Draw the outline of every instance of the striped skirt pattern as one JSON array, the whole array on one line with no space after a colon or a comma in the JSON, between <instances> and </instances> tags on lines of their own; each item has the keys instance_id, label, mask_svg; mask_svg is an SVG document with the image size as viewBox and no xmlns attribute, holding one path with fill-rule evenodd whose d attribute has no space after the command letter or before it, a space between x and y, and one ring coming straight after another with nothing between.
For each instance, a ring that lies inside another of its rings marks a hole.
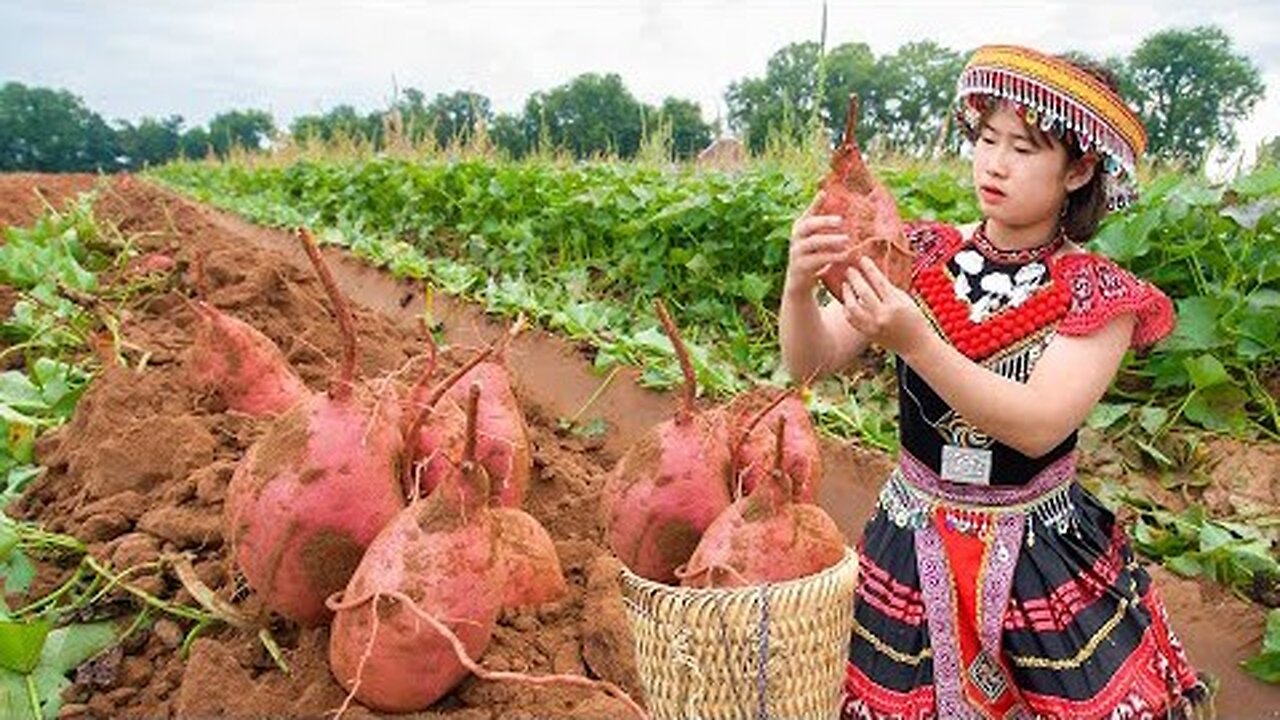
<instances>
[{"instance_id":1,"label":"striped skirt pattern","mask_svg":"<svg viewBox=\"0 0 1280 720\"><path fill-rule=\"evenodd\" d=\"M1021 486L958 487L940 480L928 467L904 452L901 463L887 481L860 545L860 578L842 711L842 718L907 720L983 718L1163 718L1184 716L1206 693L1169 626L1163 605L1113 515L1075 481L1074 455L1067 456Z\"/></svg>"}]
</instances>

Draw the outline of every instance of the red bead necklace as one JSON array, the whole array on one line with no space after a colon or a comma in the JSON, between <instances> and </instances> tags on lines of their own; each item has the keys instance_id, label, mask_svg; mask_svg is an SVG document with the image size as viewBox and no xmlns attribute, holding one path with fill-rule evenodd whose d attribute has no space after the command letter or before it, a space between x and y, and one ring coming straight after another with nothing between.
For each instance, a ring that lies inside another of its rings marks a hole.
<instances>
[{"instance_id":1,"label":"red bead necklace","mask_svg":"<svg viewBox=\"0 0 1280 720\"><path fill-rule=\"evenodd\" d=\"M1066 314L1070 301L1070 292L1058 273L1053 255L1066 241L1065 233L1059 232L1054 239L1038 247L1015 251L1003 251L991 246L981 226L974 233L973 244L984 255L997 262L1024 264L1039 260L1044 262L1051 278L1019 305L1006 308L976 323L970 319L970 304L956 295L955 278L948 269L949 261L969 244L964 243L955 248L941 261L919 272L915 284L916 293L924 300L936 323L954 346L967 357L976 360L984 359L1057 322Z\"/></svg>"}]
</instances>

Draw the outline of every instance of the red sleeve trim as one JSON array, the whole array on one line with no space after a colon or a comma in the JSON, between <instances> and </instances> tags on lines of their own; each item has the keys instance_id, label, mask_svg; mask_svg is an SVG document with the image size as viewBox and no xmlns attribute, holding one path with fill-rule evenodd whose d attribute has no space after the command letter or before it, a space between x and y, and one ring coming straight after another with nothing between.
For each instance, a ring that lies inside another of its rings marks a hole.
<instances>
[{"instance_id":1,"label":"red sleeve trim","mask_svg":"<svg viewBox=\"0 0 1280 720\"><path fill-rule=\"evenodd\" d=\"M1137 320L1130 346L1138 349L1153 344L1171 333L1175 322L1174 307L1167 295L1150 283L1139 279L1110 260L1090 253L1065 255L1056 262L1056 270L1072 296L1067 312L1056 329L1063 335L1078 336L1089 335L1103 328L1114 318L1126 313L1135 313Z\"/></svg>"}]
</instances>

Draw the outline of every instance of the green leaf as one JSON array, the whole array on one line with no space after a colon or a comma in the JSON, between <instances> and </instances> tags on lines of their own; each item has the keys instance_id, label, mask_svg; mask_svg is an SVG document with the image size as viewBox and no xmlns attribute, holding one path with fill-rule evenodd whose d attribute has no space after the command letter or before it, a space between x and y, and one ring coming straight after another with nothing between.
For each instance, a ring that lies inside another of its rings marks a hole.
<instances>
[{"instance_id":1,"label":"green leaf","mask_svg":"<svg viewBox=\"0 0 1280 720\"><path fill-rule=\"evenodd\" d=\"M116 629L112 622L72 625L51 631L46 638L38 662L29 674L40 704L42 718L56 718L62 703L61 691L71 683L66 676L71 670L111 645L116 639ZM27 688L27 675L0 668L0 717L40 720L32 717Z\"/></svg>"},{"instance_id":2,"label":"green leaf","mask_svg":"<svg viewBox=\"0 0 1280 720\"><path fill-rule=\"evenodd\" d=\"M1232 185L1233 189L1246 196L1259 196L1280 193L1280 166L1268 166L1256 170L1248 175L1235 181Z\"/></svg>"},{"instance_id":3,"label":"green leaf","mask_svg":"<svg viewBox=\"0 0 1280 720\"><path fill-rule=\"evenodd\" d=\"M1219 330L1220 302L1213 298L1200 296L1177 300L1177 324L1173 334L1164 344L1165 349L1198 351L1214 349L1224 342Z\"/></svg>"},{"instance_id":4,"label":"green leaf","mask_svg":"<svg viewBox=\"0 0 1280 720\"><path fill-rule=\"evenodd\" d=\"M1241 662L1242 668L1252 676L1264 682L1276 684L1280 682L1280 651L1265 652Z\"/></svg>"},{"instance_id":5,"label":"green leaf","mask_svg":"<svg viewBox=\"0 0 1280 720\"><path fill-rule=\"evenodd\" d=\"M740 278L741 293L750 302L757 305L762 304L772 286L768 279L757 273L746 273Z\"/></svg>"},{"instance_id":6,"label":"green leaf","mask_svg":"<svg viewBox=\"0 0 1280 720\"><path fill-rule=\"evenodd\" d=\"M608 422L602 418L597 417L592 419L585 423L573 427L572 432L575 436L589 439L599 437L607 433L608 429Z\"/></svg>"},{"instance_id":7,"label":"green leaf","mask_svg":"<svg viewBox=\"0 0 1280 720\"><path fill-rule=\"evenodd\" d=\"M1153 376L1153 388L1157 390L1166 390L1172 388L1179 388L1190 387L1191 381L1185 367L1181 361L1184 356L1177 352L1155 353L1146 364L1148 370Z\"/></svg>"},{"instance_id":8,"label":"green leaf","mask_svg":"<svg viewBox=\"0 0 1280 720\"><path fill-rule=\"evenodd\" d=\"M1260 654L1241 663L1242 667L1254 677L1269 683L1280 683L1280 608L1274 608L1268 611L1266 623L1266 628Z\"/></svg>"},{"instance_id":9,"label":"green leaf","mask_svg":"<svg viewBox=\"0 0 1280 720\"><path fill-rule=\"evenodd\" d=\"M1207 524L1201 529L1200 536L1200 550L1203 552L1208 552L1233 542L1234 538L1230 532L1213 522Z\"/></svg>"},{"instance_id":10,"label":"green leaf","mask_svg":"<svg viewBox=\"0 0 1280 720\"><path fill-rule=\"evenodd\" d=\"M1159 213L1142 213L1119 221L1106 224L1096 236L1095 245L1101 253L1121 263L1127 263L1146 254L1150 248L1149 236L1152 230L1159 221Z\"/></svg>"},{"instance_id":11,"label":"green leaf","mask_svg":"<svg viewBox=\"0 0 1280 720\"><path fill-rule=\"evenodd\" d=\"M1248 423L1246 407L1249 397L1245 391L1232 385L1220 384L1203 390L1197 390L1187 404L1184 413L1188 419L1210 430L1229 432L1241 431Z\"/></svg>"},{"instance_id":12,"label":"green leaf","mask_svg":"<svg viewBox=\"0 0 1280 720\"><path fill-rule=\"evenodd\" d=\"M1146 431L1148 435L1154 435L1167 421L1169 416L1169 412L1167 408L1156 406L1145 406L1139 410L1139 425Z\"/></svg>"},{"instance_id":13,"label":"green leaf","mask_svg":"<svg viewBox=\"0 0 1280 720\"><path fill-rule=\"evenodd\" d=\"M1271 652L1280 652L1280 608L1273 608L1268 612L1263 645L1263 650Z\"/></svg>"},{"instance_id":14,"label":"green leaf","mask_svg":"<svg viewBox=\"0 0 1280 720\"><path fill-rule=\"evenodd\" d=\"M0 487L0 494L8 493L15 495L22 492L32 479L38 477L44 472L45 468L38 465L19 465L8 470L4 482Z\"/></svg>"},{"instance_id":15,"label":"green leaf","mask_svg":"<svg viewBox=\"0 0 1280 720\"><path fill-rule=\"evenodd\" d=\"M1191 206L1216 206L1220 203L1223 196L1223 190L1219 187L1206 187L1194 181L1183 181L1170 193L1171 199L1175 198Z\"/></svg>"},{"instance_id":16,"label":"green leaf","mask_svg":"<svg viewBox=\"0 0 1280 720\"><path fill-rule=\"evenodd\" d=\"M1100 431L1106 430L1128 414L1133 405L1126 403L1120 403L1116 404L1101 402L1094 407L1087 419L1087 423L1090 428Z\"/></svg>"},{"instance_id":17,"label":"green leaf","mask_svg":"<svg viewBox=\"0 0 1280 720\"><path fill-rule=\"evenodd\" d=\"M40 390L23 372L11 370L0 373L0 402L19 411L37 411L47 409L48 405L42 396Z\"/></svg>"},{"instance_id":18,"label":"green leaf","mask_svg":"<svg viewBox=\"0 0 1280 720\"><path fill-rule=\"evenodd\" d=\"M1280 292L1265 288L1260 288L1249 294L1243 307L1239 309L1237 352L1245 361L1254 361L1269 357L1274 358L1280 355L1280 323L1275 322L1280 313Z\"/></svg>"},{"instance_id":19,"label":"green leaf","mask_svg":"<svg viewBox=\"0 0 1280 720\"><path fill-rule=\"evenodd\" d=\"M1172 571L1184 577L1197 577L1203 572L1203 567L1200 562L1189 554L1184 554L1164 559L1164 564Z\"/></svg>"},{"instance_id":20,"label":"green leaf","mask_svg":"<svg viewBox=\"0 0 1280 720\"><path fill-rule=\"evenodd\" d=\"M30 559L20 550L12 550L0 568L0 584L3 588L4 593L26 593L35 577L36 570Z\"/></svg>"},{"instance_id":21,"label":"green leaf","mask_svg":"<svg viewBox=\"0 0 1280 720\"><path fill-rule=\"evenodd\" d=\"M19 537L16 531L9 522L0 521L0 562L4 562L8 560L10 554L17 546L19 541Z\"/></svg>"},{"instance_id":22,"label":"green leaf","mask_svg":"<svg viewBox=\"0 0 1280 720\"><path fill-rule=\"evenodd\" d=\"M115 624L109 621L71 625L51 631L41 658L41 664L62 672L73 669L110 645L115 639L117 632Z\"/></svg>"},{"instance_id":23,"label":"green leaf","mask_svg":"<svg viewBox=\"0 0 1280 720\"><path fill-rule=\"evenodd\" d=\"M1231 378L1223 364L1214 355L1202 354L1196 357L1184 359L1183 363L1189 374L1193 384L1196 388L1203 389L1230 382Z\"/></svg>"},{"instance_id":24,"label":"green leaf","mask_svg":"<svg viewBox=\"0 0 1280 720\"><path fill-rule=\"evenodd\" d=\"M11 425L23 425L33 427L40 424L40 420L36 417L19 412L5 403L0 402L0 419Z\"/></svg>"},{"instance_id":25,"label":"green leaf","mask_svg":"<svg viewBox=\"0 0 1280 720\"><path fill-rule=\"evenodd\" d=\"M47 620L36 620L27 622L6 620L0 620L0 667L19 673L29 674L38 662L47 637L53 625Z\"/></svg>"}]
</instances>

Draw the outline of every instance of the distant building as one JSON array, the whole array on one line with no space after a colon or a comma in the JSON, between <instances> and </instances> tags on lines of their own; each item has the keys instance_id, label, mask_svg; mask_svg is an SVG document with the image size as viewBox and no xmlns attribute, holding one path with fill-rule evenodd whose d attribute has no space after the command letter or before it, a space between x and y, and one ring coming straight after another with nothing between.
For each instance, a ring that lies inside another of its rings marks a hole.
<instances>
[{"instance_id":1,"label":"distant building","mask_svg":"<svg viewBox=\"0 0 1280 720\"><path fill-rule=\"evenodd\" d=\"M724 170L738 168L744 165L747 157L745 147L739 139L728 136L723 136L716 139L709 145L697 154L696 166Z\"/></svg>"}]
</instances>

